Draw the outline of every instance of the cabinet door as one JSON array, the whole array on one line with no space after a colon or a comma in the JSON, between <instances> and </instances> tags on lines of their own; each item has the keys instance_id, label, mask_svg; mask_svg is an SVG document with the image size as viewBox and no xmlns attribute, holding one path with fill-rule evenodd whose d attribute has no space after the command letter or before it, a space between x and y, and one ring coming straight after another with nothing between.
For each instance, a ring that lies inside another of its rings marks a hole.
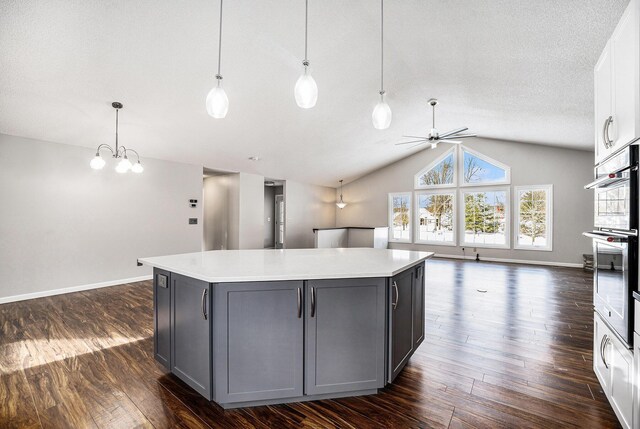
<instances>
[{"instance_id":1,"label":"cabinet door","mask_svg":"<svg viewBox=\"0 0 640 429\"><path fill-rule=\"evenodd\" d=\"M637 115L639 114L637 102L639 96L638 91L638 61L640 37L638 31L638 20L636 16L638 7L637 2L631 1L618 24L610 40L613 78L613 122L611 126L611 138L614 142L614 150L634 140L638 137L636 128L638 121Z\"/></svg>"},{"instance_id":2,"label":"cabinet door","mask_svg":"<svg viewBox=\"0 0 640 429\"><path fill-rule=\"evenodd\" d=\"M172 309L171 364L172 372L195 390L210 400L211 396L211 334L210 307L210 284L184 276L172 273L171 278L172 282L171 305Z\"/></svg>"},{"instance_id":3,"label":"cabinet door","mask_svg":"<svg viewBox=\"0 0 640 429\"><path fill-rule=\"evenodd\" d=\"M170 276L169 272L155 268L154 275L154 358L170 371L171 366L170 362L171 346L171 328L170 316L171 312L170 305L171 301Z\"/></svg>"},{"instance_id":4,"label":"cabinet door","mask_svg":"<svg viewBox=\"0 0 640 429\"><path fill-rule=\"evenodd\" d=\"M633 378L634 374L633 369L633 353L628 349L616 338L611 338L606 347L612 351L607 356L611 358L610 362L611 372L610 401L624 428L632 428L633 408L633 393L635 388Z\"/></svg>"},{"instance_id":5,"label":"cabinet door","mask_svg":"<svg viewBox=\"0 0 640 429\"><path fill-rule=\"evenodd\" d=\"M415 278L413 284L413 346L414 350L417 349L424 339L425 329L425 266L423 262L415 268Z\"/></svg>"},{"instance_id":6,"label":"cabinet door","mask_svg":"<svg viewBox=\"0 0 640 429\"><path fill-rule=\"evenodd\" d=\"M409 269L391 278L389 315L389 356L388 381L392 382L404 366L410 357L414 349L413 334L413 325L414 321L413 312L413 292L414 270Z\"/></svg>"},{"instance_id":7,"label":"cabinet door","mask_svg":"<svg viewBox=\"0 0 640 429\"><path fill-rule=\"evenodd\" d=\"M594 330L593 353L593 358L594 372L595 372L604 392L608 392L610 388L610 382L611 374L609 364L610 366L610 359L607 355L609 349L605 347L605 343L608 341L610 333L605 324L597 313L594 313Z\"/></svg>"},{"instance_id":8,"label":"cabinet door","mask_svg":"<svg viewBox=\"0 0 640 429\"><path fill-rule=\"evenodd\" d=\"M611 45L609 41L594 68L594 85L595 103L594 107L595 119L595 162L597 163L607 157L611 152L612 148L606 146L605 139L611 137L605 137L605 131L609 118L613 115L612 96L612 64Z\"/></svg>"},{"instance_id":9,"label":"cabinet door","mask_svg":"<svg viewBox=\"0 0 640 429\"><path fill-rule=\"evenodd\" d=\"M306 343L305 394L318 394L376 389L384 387L384 371L385 311L386 281L383 277L370 279L344 279L307 281L306 290Z\"/></svg>"},{"instance_id":10,"label":"cabinet door","mask_svg":"<svg viewBox=\"0 0 640 429\"><path fill-rule=\"evenodd\" d=\"M304 348L303 281L275 281L268 282L224 283L215 285L215 356L216 402L221 403L230 403L295 397L303 395L303 358Z\"/></svg>"}]
</instances>

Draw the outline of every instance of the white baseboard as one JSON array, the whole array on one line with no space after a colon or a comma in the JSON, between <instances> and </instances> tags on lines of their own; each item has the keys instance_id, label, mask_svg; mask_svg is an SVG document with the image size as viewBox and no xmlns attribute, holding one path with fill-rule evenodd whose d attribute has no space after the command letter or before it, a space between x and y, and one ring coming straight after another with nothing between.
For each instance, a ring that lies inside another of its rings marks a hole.
<instances>
[{"instance_id":1,"label":"white baseboard","mask_svg":"<svg viewBox=\"0 0 640 429\"><path fill-rule=\"evenodd\" d=\"M512 263L532 265L555 266L561 267L582 268L584 264L576 263L557 262L549 261L523 260L515 259L498 258L490 257L484 257L480 256L480 261L497 262ZM434 257L439 258L458 259L475 260L475 255L464 256L460 255L450 255L435 253Z\"/></svg>"},{"instance_id":2,"label":"white baseboard","mask_svg":"<svg viewBox=\"0 0 640 429\"><path fill-rule=\"evenodd\" d=\"M103 282L63 288L57 289L5 297L0 297L0 304L32 299L56 295L82 291L117 285L142 281L153 279L153 275L146 275L137 277L117 280Z\"/></svg>"}]
</instances>

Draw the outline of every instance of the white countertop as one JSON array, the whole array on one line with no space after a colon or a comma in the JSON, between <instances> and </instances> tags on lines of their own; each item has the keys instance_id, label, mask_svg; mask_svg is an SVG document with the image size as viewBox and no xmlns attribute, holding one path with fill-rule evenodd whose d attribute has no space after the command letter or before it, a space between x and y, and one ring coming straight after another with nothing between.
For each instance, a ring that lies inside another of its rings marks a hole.
<instances>
[{"instance_id":1,"label":"white countertop","mask_svg":"<svg viewBox=\"0 0 640 429\"><path fill-rule=\"evenodd\" d=\"M390 277L433 256L434 252L426 252L390 249L356 248L322 248L324 249L246 250L222 250L143 258L138 259L140 263L197 279L212 283L225 282L326 279L337 278Z\"/></svg>"}]
</instances>

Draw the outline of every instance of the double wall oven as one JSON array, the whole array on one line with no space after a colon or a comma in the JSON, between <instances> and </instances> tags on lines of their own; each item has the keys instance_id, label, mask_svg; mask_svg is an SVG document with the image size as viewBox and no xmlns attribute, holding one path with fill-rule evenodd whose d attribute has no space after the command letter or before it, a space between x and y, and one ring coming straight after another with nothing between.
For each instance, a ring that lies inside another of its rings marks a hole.
<instances>
[{"instance_id":1,"label":"double wall oven","mask_svg":"<svg viewBox=\"0 0 640 429\"><path fill-rule=\"evenodd\" d=\"M583 234L593 240L594 266L594 304L595 310L624 343L630 348L633 346L633 293L638 287L638 146L632 145L621 149L596 166L594 170L595 180L584 188L594 190L594 230Z\"/></svg>"}]
</instances>

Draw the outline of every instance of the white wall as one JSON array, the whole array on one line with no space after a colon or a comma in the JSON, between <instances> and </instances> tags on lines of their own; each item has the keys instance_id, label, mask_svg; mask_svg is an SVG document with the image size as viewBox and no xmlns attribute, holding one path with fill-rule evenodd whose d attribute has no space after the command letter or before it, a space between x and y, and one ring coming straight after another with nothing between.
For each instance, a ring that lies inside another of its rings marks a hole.
<instances>
[{"instance_id":1,"label":"white wall","mask_svg":"<svg viewBox=\"0 0 640 429\"><path fill-rule=\"evenodd\" d=\"M593 180L594 153L535 145L477 138L466 140L465 145L511 167L512 207L513 205L513 186L528 185L553 184L554 203L553 248L552 252L524 250L476 248L481 257L574 264L581 264L583 253L592 253L591 242L580 234L593 228L593 192L584 190L583 186ZM448 144L442 144L435 150L427 149L374 172L344 186L344 200L349 204L342 210L337 210L336 221L337 226L384 226L388 223L387 208L389 192L409 192L414 190L414 175L450 148ZM391 243L390 248L428 250L440 254L462 256L462 248L458 246L438 246ZM512 218L511 229L511 242L513 246L513 222ZM467 246L467 256L472 253ZM335 199L339 194L339 188L335 193Z\"/></svg>"},{"instance_id":2,"label":"white wall","mask_svg":"<svg viewBox=\"0 0 640 429\"><path fill-rule=\"evenodd\" d=\"M285 196L286 217L285 232L285 248L314 248L314 238L313 228L334 227L336 222L335 189L321 186L309 185L287 180L284 188Z\"/></svg>"},{"instance_id":3,"label":"white wall","mask_svg":"<svg viewBox=\"0 0 640 429\"><path fill-rule=\"evenodd\" d=\"M89 162L96 152L91 149L21 138L0 134L0 253L0 302L34 296L28 294L50 294L57 290L105 283L118 284L124 280L151 275L150 267L136 267L136 258L169 254L200 251L202 243L202 203L196 208L189 207L189 199L202 199L202 167L198 166L143 158L144 171L141 175L116 173L111 159L102 171L91 170ZM199 218L198 225L188 225L189 217Z\"/></svg>"},{"instance_id":4,"label":"white wall","mask_svg":"<svg viewBox=\"0 0 640 429\"><path fill-rule=\"evenodd\" d=\"M228 248L228 237L229 201L228 184L229 178L225 175L204 178L203 184L203 204L204 212L203 217L204 239L204 245L203 250L220 250Z\"/></svg>"}]
</instances>

